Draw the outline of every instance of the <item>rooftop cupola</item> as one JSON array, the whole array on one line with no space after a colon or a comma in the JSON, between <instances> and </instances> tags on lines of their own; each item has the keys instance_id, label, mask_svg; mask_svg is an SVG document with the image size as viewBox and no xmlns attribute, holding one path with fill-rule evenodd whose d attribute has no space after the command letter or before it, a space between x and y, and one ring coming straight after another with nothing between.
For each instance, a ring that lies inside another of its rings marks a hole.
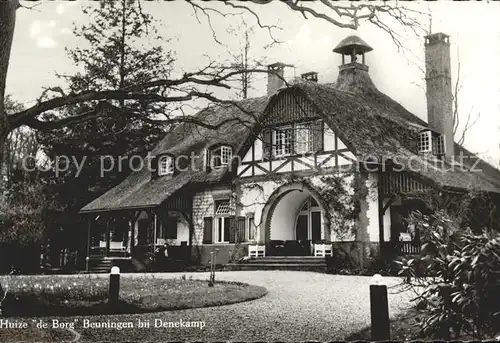
<instances>
[{"instance_id":1,"label":"rooftop cupola","mask_svg":"<svg viewBox=\"0 0 500 343\"><path fill-rule=\"evenodd\" d=\"M379 93L376 87L370 77L368 72L369 68L365 63L365 53L374 50L367 43L357 36L352 35L343 39L333 51L334 52L342 55L342 65L339 66L339 72L336 84L336 88L340 90L356 93ZM360 54L362 58L358 58ZM350 61L346 61L346 55L348 60Z\"/></svg>"},{"instance_id":2,"label":"rooftop cupola","mask_svg":"<svg viewBox=\"0 0 500 343\"><path fill-rule=\"evenodd\" d=\"M342 55L342 64L339 68L340 70L349 69L359 69L367 71L369 69L367 65L365 65L365 53L374 50L367 43L357 36L351 35L342 40L333 51L334 52ZM346 56L350 56L350 61L346 62ZM358 60L358 55L361 55L361 64Z\"/></svg>"}]
</instances>

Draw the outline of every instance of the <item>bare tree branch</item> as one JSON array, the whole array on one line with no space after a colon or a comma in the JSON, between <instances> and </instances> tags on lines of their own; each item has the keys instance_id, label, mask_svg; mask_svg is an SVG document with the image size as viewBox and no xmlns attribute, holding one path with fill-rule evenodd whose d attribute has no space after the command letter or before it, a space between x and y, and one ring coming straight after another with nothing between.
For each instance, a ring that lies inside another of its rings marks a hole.
<instances>
[{"instance_id":1,"label":"bare tree branch","mask_svg":"<svg viewBox=\"0 0 500 343\"><path fill-rule=\"evenodd\" d=\"M231 77L239 75L243 73L271 73L281 77L271 71L259 69L255 69L232 71L224 73L218 72L206 73L205 68L198 72L199 75L209 75L213 78L204 79L192 77L193 74L185 74L181 79L173 80L158 80L146 83L122 90L96 91L98 92L89 91L76 94L70 94L43 101L25 110L18 112L7 117L12 128L18 127L29 122L31 127L38 125L36 120L34 120L37 116L45 112L66 106L83 102L109 100L137 100L149 103L159 102L164 103L171 103L192 100L196 98L203 98L216 103L230 103L236 106L236 102L221 100L209 93L195 90L188 90L180 88L175 88L175 86L185 86L191 83L217 87L230 88L224 81L230 81ZM177 96L163 96L155 93L139 92L160 86L167 86L184 93ZM55 87L46 89L42 95L43 98L49 91L57 92L64 94L61 88ZM75 120L66 119L70 122L74 123L75 121L82 120L84 116L77 115Z\"/></svg>"}]
</instances>

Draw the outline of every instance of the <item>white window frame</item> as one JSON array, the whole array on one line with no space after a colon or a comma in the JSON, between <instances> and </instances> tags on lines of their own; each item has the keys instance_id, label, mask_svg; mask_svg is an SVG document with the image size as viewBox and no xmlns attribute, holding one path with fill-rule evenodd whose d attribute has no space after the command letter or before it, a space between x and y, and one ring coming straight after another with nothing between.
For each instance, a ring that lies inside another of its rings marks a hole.
<instances>
[{"instance_id":1,"label":"white window frame","mask_svg":"<svg viewBox=\"0 0 500 343\"><path fill-rule=\"evenodd\" d=\"M221 145L211 151L210 158L210 163L212 168L216 168L229 165L232 159L233 150L232 147L225 145ZM220 162L217 165L216 162Z\"/></svg>"},{"instance_id":2,"label":"white window frame","mask_svg":"<svg viewBox=\"0 0 500 343\"><path fill-rule=\"evenodd\" d=\"M230 218L227 216L215 216L214 219L215 224L214 227L214 243L229 243L229 241L224 240L225 232L231 228L225 228L226 218ZM219 230L220 228L220 232L219 234Z\"/></svg>"},{"instance_id":3,"label":"white window frame","mask_svg":"<svg viewBox=\"0 0 500 343\"><path fill-rule=\"evenodd\" d=\"M223 198L215 200L214 207L214 216L213 235L214 243L229 243L229 241L225 241L224 238L226 231L230 229L225 227L225 222L227 218L232 216L231 201L227 198ZM219 230L221 224L222 226L220 234L219 235Z\"/></svg>"},{"instance_id":4,"label":"white window frame","mask_svg":"<svg viewBox=\"0 0 500 343\"><path fill-rule=\"evenodd\" d=\"M220 147L221 151L220 155L221 157L221 164L224 165L228 165L230 162L232 158L232 148L228 146L222 146Z\"/></svg>"},{"instance_id":5,"label":"white window frame","mask_svg":"<svg viewBox=\"0 0 500 343\"><path fill-rule=\"evenodd\" d=\"M174 168L173 157L168 155L163 155L158 158L158 174L159 176L170 175L174 173Z\"/></svg>"},{"instance_id":6,"label":"white window frame","mask_svg":"<svg viewBox=\"0 0 500 343\"><path fill-rule=\"evenodd\" d=\"M418 136L417 148L419 153L425 153L432 152L432 132L429 130L425 130L427 131L420 132Z\"/></svg>"},{"instance_id":7,"label":"white window frame","mask_svg":"<svg viewBox=\"0 0 500 343\"><path fill-rule=\"evenodd\" d=\"M433 137L432 142L432 151L434 155L439 156L445 155L446 143L446 138L443 134L438 134Z\"/></svg>"},{"instance_id":8,"label":"white window frame","mask_svg":"<svg viewBox=\"0 0 500 343\"><path fill-rule=\"evenodd\" d=\"M291 151L293 146L292 142L293 138L293 132L291 126L286 126L277 128L272 131L272 136L273 156L277 158L291 155L292 151ZM287 132L289 136L287 138ZM278 141L279 138L279 143Z\"/></svg>"}]
</instances>

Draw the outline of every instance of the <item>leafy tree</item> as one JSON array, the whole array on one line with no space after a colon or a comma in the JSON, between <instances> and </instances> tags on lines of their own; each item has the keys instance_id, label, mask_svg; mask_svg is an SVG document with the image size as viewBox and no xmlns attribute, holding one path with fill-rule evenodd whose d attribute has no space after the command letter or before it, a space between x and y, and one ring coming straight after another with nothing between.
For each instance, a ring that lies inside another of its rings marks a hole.
<instances>
[{"instance_id":1,"label":"leafy tree","mask_svg":"<svg viewBox=\"0 0 500 343\"><path fill-rule=\"evenodd\" d=\"M51 163L62 171L52 175L55 179L52 186L61 210L58 227L69 229L74 233L76 215L81 207L122 181L129 173L131 168L130 161L124 157L135 155L144 155L164 136L164 126L154 123L150 123L134 116L126 117L113 112L108 115L102 115L83 122L47 132L39 131L38 136ZM173 65L174 58L172 53L162 48L163 39L157 35L153 19L150 15L142 13L137 3L126 0L103 2L100 8L87 8L83 11L92 18L89 24L75 28L74 33L85 43L72 50L67 50L69 56L77 67L81 67L82 71L72 76L59 76L67 80L69 88L73 93L100 91L107 89L122 89L133 86L137 82L150 82L157 77L167 78ZM129 111L141 114L142 118L152 118L170 110L166 104L157 104L131 99L116 99L114 104L123 112ZM84 102L67 108L64 112L50 115L60 120L89 111L96 103ZM165 94L169 91L164 87L154 87L151 92ZM60 246L64 243L60 233L57 233ZM147 40L147 45L141 44ZM104 164L108 169L103 170Z\"/></svg>"},{"instance_id":2,"label":"leafy tree","mask_svg":"<svg viewBox=\"0 0 500 343\"><path fill-rule=\"evenodd\" d=\"M21 127L11 131L8 136L5 146L4 153L4 161L2 164L2 176L6 183L4 186L4 190L9 188L16 173L22 173L22 169L33 168L35 161L32 157L36 157L39 150L39 145L36 139L35 133L32 129L25 127ZM6 96L5 106L7 113L11 114L24 109L24 106L20 103L16 101L9 95Z\"/></svg>"}]
</instances>

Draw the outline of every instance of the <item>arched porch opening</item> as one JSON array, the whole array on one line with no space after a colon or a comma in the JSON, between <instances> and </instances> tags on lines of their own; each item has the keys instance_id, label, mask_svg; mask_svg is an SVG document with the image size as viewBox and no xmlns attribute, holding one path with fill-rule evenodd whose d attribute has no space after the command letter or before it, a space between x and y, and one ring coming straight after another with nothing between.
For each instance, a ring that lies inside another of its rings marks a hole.
<instances>
[{"instance_id":1,"label":"arched porch opening","mask_svg":"<svg viewBox=\"0 0 500 343\"><path fill-rule=\"evenodd\" d=\"M322 240L330 240L329 222L321 196L312 187L302 184L290 184L278 188L271 196L264 208L263 215L263 223L260 234L261 242L267 244L269 255L310 255L312 252L312 245Z\"/></svg>"}]
</instances>

